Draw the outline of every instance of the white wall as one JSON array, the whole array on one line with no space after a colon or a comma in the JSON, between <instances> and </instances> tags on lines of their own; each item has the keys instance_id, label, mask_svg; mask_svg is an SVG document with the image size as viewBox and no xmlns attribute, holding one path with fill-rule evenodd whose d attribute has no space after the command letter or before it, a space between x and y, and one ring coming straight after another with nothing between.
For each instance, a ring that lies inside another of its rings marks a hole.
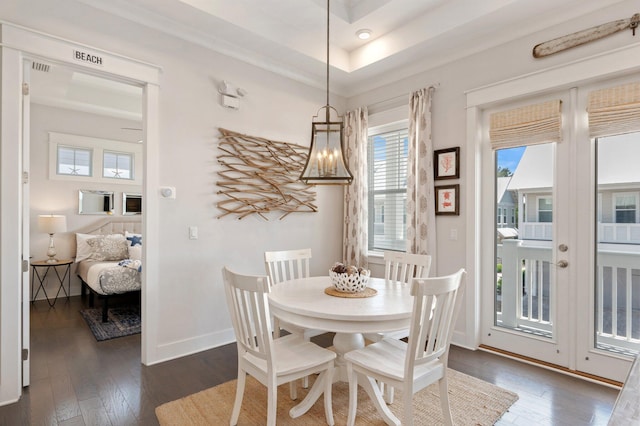
<instances>
[{"instance_id":1,"label":"white wall","mask_svg":"<svg viewBox=\"0 0 640 426\"><path fill-rule=\"evenodd\" d=\"M312 247L314 260L311 273L323 274L332 263L341 258L342 217L341 187L321 187L317 188L319 212L314 214L294 214L281 221L274 217L267 222L253 216L239 221L232 218L217 219L216 156L217 127L222 127L252 135L308 145L310 119L324 102L324 93L254 67L172 38L119 18L112 17L69 0L52 2L30 0L0 3L0 16L9 21L156 64L162 67L160 90L160 184L177 187L177 200L160 199L158 214L161 230L159 252L159 280L147 284L157 288L160 315L157 340L161 359L180 356L226 342L232 337L223 295L220 270L224 264L247 273L263 273L262 253L266 250L302 247ZM637 11L637 1L627 1L606 10L403 80L348 100L348 108L388 99L434 83L440 84L434 95L433 141L436 149L461 146L461 216L438 217L438 250L437 273L445 274L465 265L471 271L469 281L475 280L472 262L467 256L466 226L476 213L465 203L469 173L466 140L465 90L566 62L637 41L627 32L544 59L532 59L531 48L539 42L605 22L630 16ZM215 86L224 78L248 91L238 112L220 106ZM472 343L474 336L468 336L469 325L475 320L463 311L458 324L458 337L464 345ZM188 240L188 226L199 226L199 240ZM345 100L331 100L340 112L345 110ZM450 229L457 229L458 240L449 240Z\"/></svg>"},{"instance_id":2,"label":"white wall","mask_svg":"<svg viewBox=\"0 0 640 426\"><path fill-rule=\"evenodd\" d=\"M46 252L49 241L49 235L38 232L37 217L41 214L64 214L67 218L67 232L53 235L58 259L71 259L75 254L75 233L107 218L105 215L79 215L78 210L78 193L79 189L114 191L114 217L122 217L122 193L142 193L141 185L132 185L121 183L106 184L81 181L49 179L49 132L55 132L111 140L117 140L136 143L137 135L123 134L122 127L139 127L139 122L113 118L35 104L31 104L30 137L31 141L30 162L30 253L33 260L46 259ZM75 265L71 267L71 295L80 295L80 282L75 273ZM48 294L55 294L59 285L54 277L48 277L45 285ZM38 295L38 299L45 298L42 290ZM143 173L141 169L135 173Z\"/></svg>"}]
</instances>

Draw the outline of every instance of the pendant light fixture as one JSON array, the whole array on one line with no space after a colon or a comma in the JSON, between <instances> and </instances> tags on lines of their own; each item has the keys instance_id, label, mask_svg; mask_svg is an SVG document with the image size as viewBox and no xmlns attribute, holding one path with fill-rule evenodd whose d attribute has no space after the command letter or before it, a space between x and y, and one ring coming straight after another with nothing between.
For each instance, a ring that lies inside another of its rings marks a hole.
<instances>
[{"instance_id":1,"label":"pendant light fixture","mask_svg":"<svg viewBox=\"0 0 640 426\"><path fill-rule=\"evenodd\" d=\"M300 178L303 182L312 185L347 185L352 182L353 176L346 165L343 147L344 131L343 119L329 103L329 72L330 68L329 55L329 18L330 14L329 7L330 0L327 0L327 32L326 55L326 105L320 108L312 121L312 130L311 143L307 160ZM334 114L334 121L332 121L332 110Z\"/></svg>"}]
</instances>

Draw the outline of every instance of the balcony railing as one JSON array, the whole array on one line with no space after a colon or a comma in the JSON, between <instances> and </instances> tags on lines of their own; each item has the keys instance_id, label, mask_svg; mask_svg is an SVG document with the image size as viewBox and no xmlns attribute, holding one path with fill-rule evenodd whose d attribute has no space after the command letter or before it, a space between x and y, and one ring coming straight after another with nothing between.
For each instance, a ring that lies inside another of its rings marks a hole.
<instances>
[{"instance_id":1,"label":"balcony railing","mask_svg":"<svg viewBox=\"0 0 640 426\"><path fill-rule=\"evenodd\" d=\"M502 244L497 246L497 255L502 261L501 290L496 311L498 324L506 327L547 337L552 337L554 318L555 283L551 271L552 251L550 242L515 240L504 240ZM604 245L598 249L595 316L596 334L596 346L603 349L626 353L637 353L640 349L640 247L633 245L627 245L628 251L622 251L620 245Z\"/></svg>"},{"instance_id":2,"label":"balcony railing","mask_svg":"<svg viewBox=\"0 0 640 426\"><path fill-rule=\"evenodd\" d=\"M598 235L601 243L640 244L640 223L598 223ZM552 224L547 222L523 222L519 229L520 233L519 238L525 240L541 240L548 241L552 240Z\"/></svg>"}]
</instances>

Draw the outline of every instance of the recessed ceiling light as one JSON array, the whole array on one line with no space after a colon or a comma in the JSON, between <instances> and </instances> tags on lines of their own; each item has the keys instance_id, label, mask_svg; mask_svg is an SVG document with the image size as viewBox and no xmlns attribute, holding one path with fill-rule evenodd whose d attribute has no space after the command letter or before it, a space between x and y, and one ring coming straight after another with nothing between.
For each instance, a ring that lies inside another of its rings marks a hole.
<instances>
[{"instance_id":1,"label":"recessed ceiling light","mask_svg":"<svg viewBox=\"0 0 640 426\"><path fill-rule=\"evenodd\" d=\"M371 30L367 29L361 29L356 32L356 35L359 39L364 40L369 39L371 36Z\"/></svg>"}]
</instances>

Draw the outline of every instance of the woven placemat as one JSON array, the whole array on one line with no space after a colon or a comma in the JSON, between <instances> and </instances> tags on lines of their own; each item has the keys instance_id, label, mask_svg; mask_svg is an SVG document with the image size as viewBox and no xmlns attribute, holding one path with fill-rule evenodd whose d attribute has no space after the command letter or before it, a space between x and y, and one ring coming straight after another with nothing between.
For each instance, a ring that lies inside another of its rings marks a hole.
<instances>
[{"instance_id":1,"label":"woven placemat","mask_svg":"<svg viewBox=\"0 0 640 426\"><path fill-rule=\"evenodd\" d=\"M330 296L346 298L362 298L371 297L377 294L377 290L369 287L366 287L363 291L354 293L344 292L339 291L332 286L325 288L324 292Z\"/></svg>"}]
</instances>

